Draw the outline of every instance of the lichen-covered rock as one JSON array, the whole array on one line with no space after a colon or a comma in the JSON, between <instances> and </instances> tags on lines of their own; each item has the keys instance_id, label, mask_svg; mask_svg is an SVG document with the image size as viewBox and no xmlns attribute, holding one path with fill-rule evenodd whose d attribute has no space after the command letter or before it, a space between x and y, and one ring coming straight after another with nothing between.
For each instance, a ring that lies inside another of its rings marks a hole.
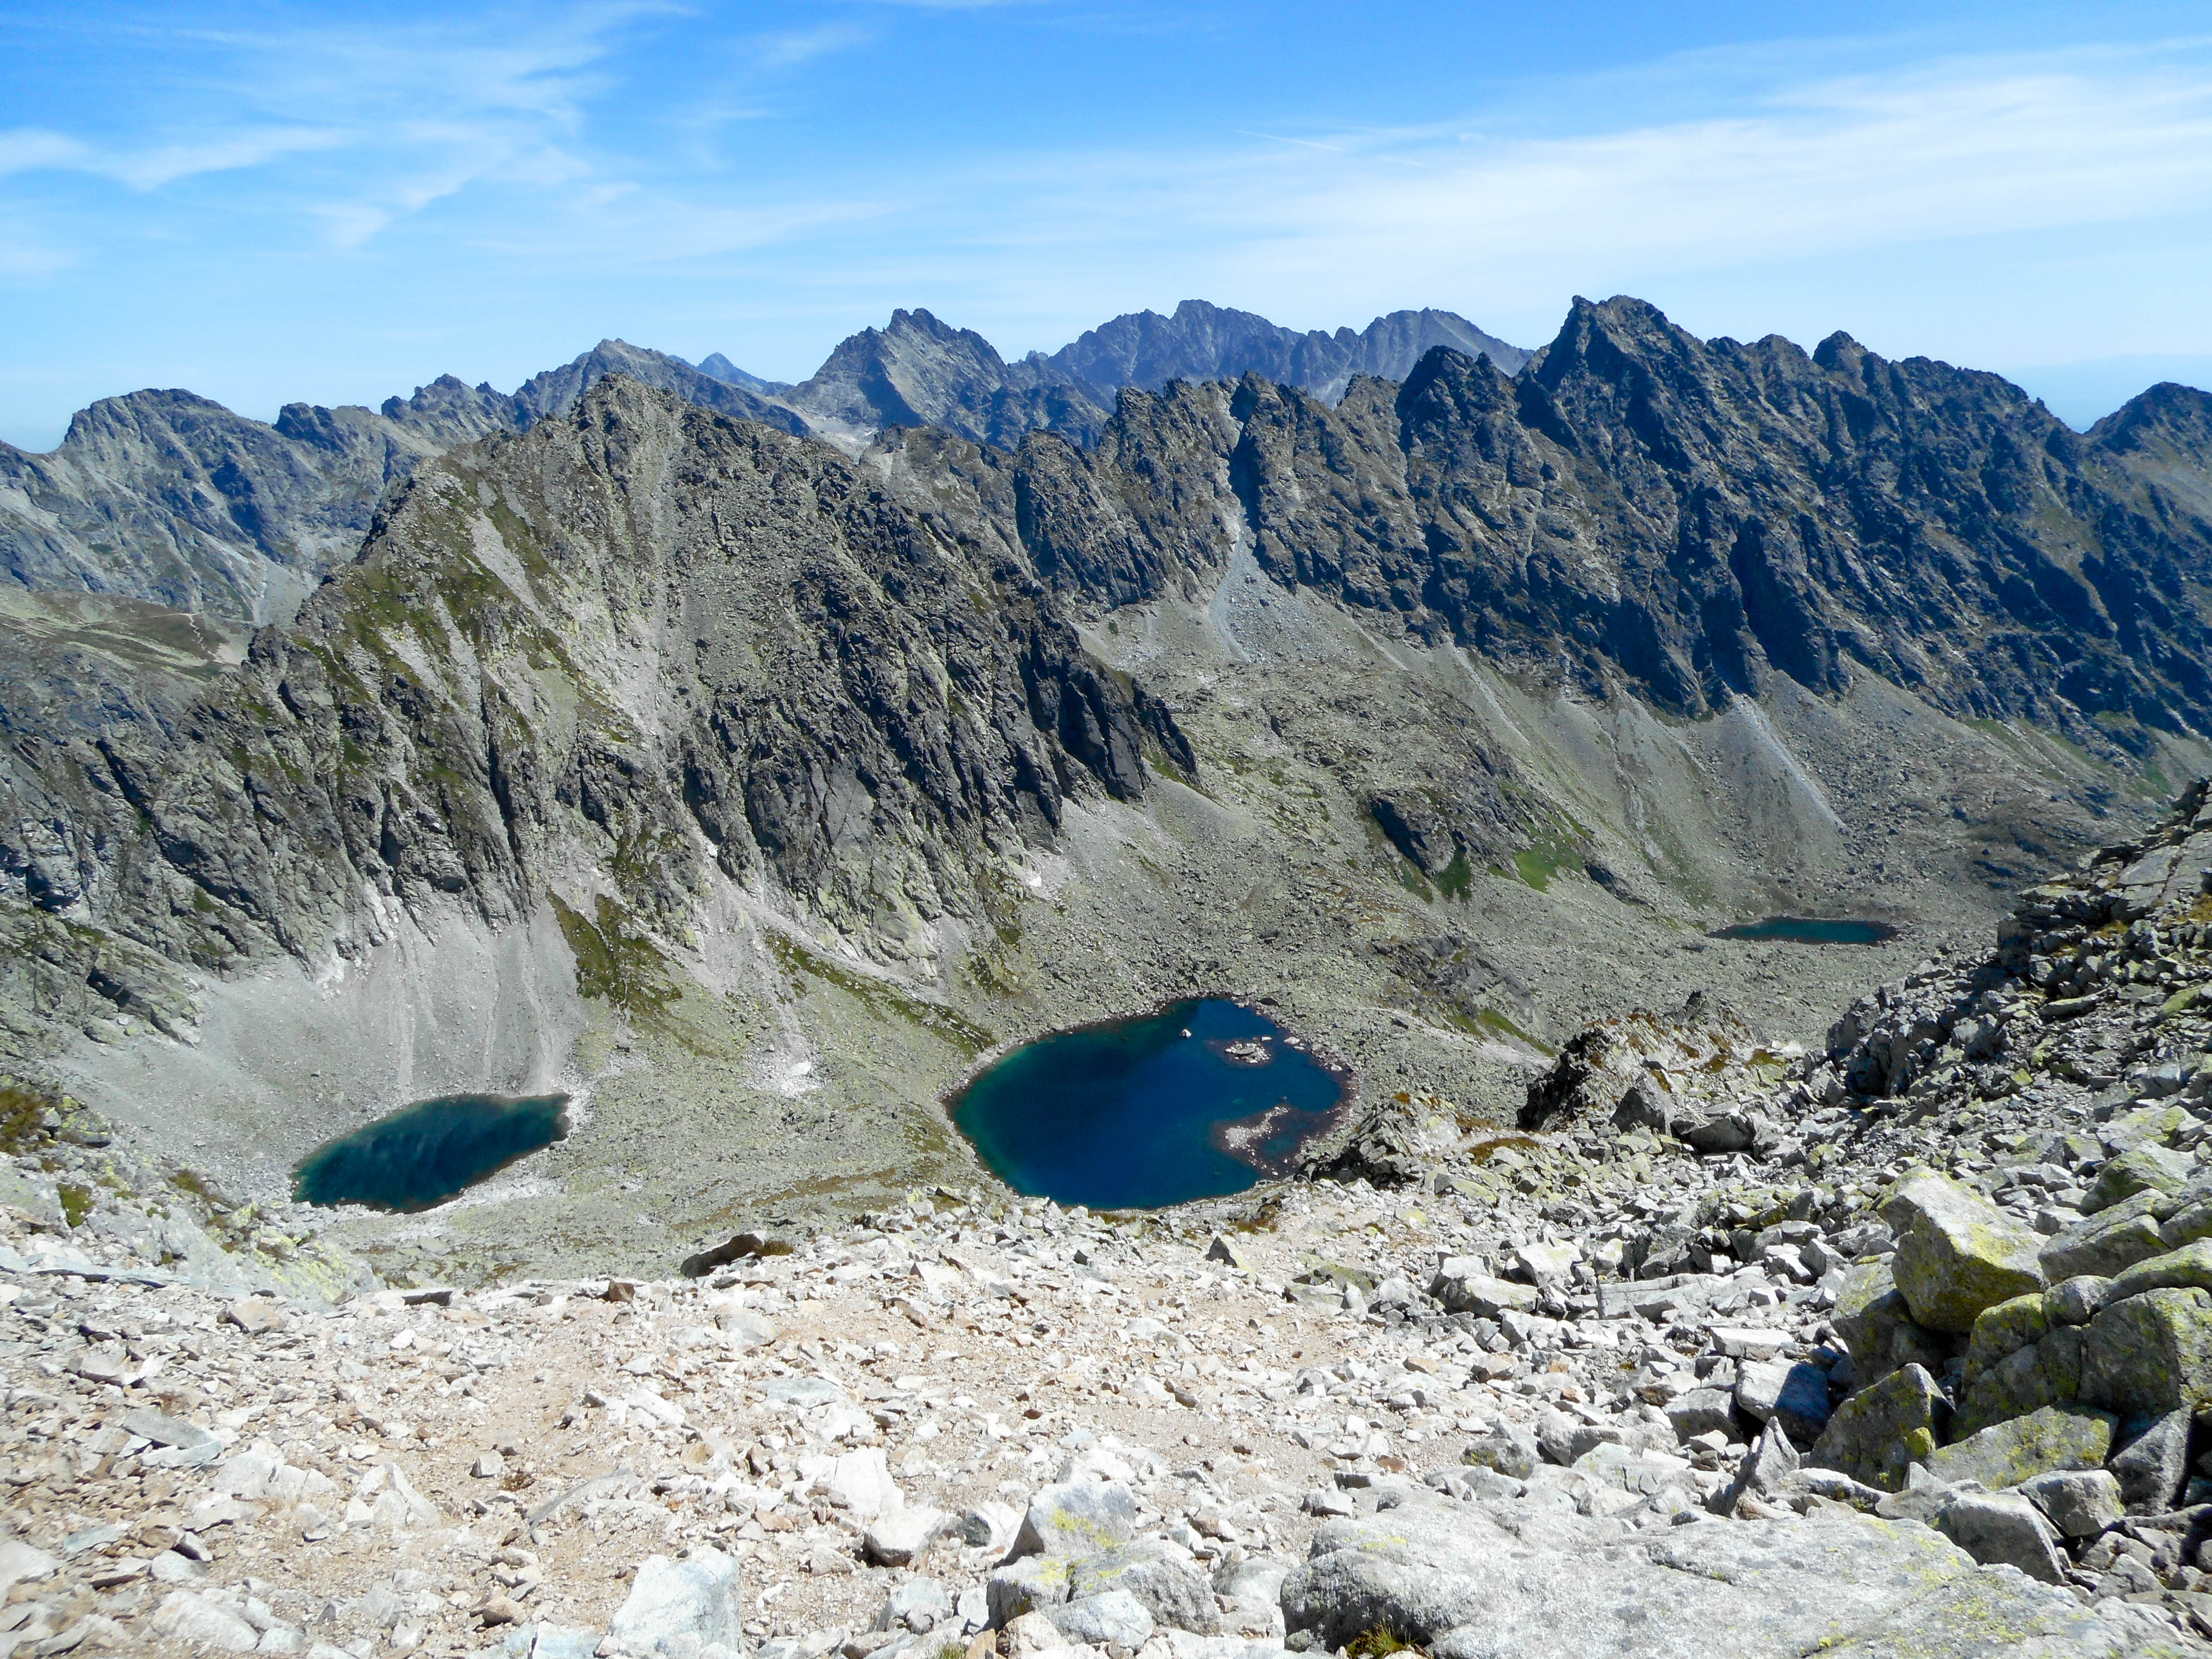
<instances>
[{"instance_id":1,"label":"lichen-covered rock","mask_svg":"<svg viewBox=\"0 0 2212 1659\"><path fill-rule=\"evenodd\" d=\"M1170 1544L1139 1540L1073 1562L1070 1571L1071 1600L1085 1599L1117 1589L1132 1596L1159 1626L1203 1635L1215 1634L1221 1629L1218 1610L1209 1579Z\"/></svg>"},{"instance_id":2,"label":"lichen-covered rock","mask_svg":"<svg viewBox=\"0 0 2212 1659\"><path fill-rule=\"evenodd\" d=\"M2051 1471L2094 1468L2103 1466L2112 1443L2116 1424L2112 1415L2102 1412L2046 1407L1987 1427L1957 1443L1935 1449L1923 1460L1932 1477L1948 1484L1977 1481L1991 1491L2006 1489Z\"/></svg>"},{"instance_id":3,"label":"lichen-covered rock","mask_svg":"<svg viewBox=\"0 0 2212 1659\"><path fill-rule=\"evenodd\" d=\"M2142 1191L2053 1235L2040 1246L2039 1261L2046 1279L2053 1283L2079 1276L2111 1277L2139 1261L2163 1253L2170 1248L2154 1214L2162 1194Z\"/></svg>"},{"instance_id":4,"label":"lichen-covered rock","mask_svg":"<svg viewBox=\"0 0 2212 1659\"><path fill-rule=\"evenodd\" d=\"M2154 1290L2172 1288L2212 1289L2212 1238L2203 1238L2166 1254L2141 1261L2114 1277L2106 1293L2107 1303L2116 1302Z\"/></svg>"},{"instance_id":5,"label":"lichen-covered rock","mask_svg":"<svg viewBox=\"0 0 2212 1659\"><path fill-rule=\"evenodd\" d=\"M1128 1541L1135 1534L1139 1506L1132 1492L1114 1483L1074 1480L1046 1486L1033 1496L1014 1547L1014 1554L1085 1557Z\"/></svg>"},{"instance_id":6,"label":"lichen-covered rock","mask_svg":"<svg viewBox=\"0 0 2212 1659\"><path fill-rule=\"evenodd\" d=\"M2080 1206L2085 1215L2098 1213L2132 1196L2147 1192L2163 1197L2179 1191L2194 1170L2193 1162L2185 1154L2154 1145L2137 1146L2109 1160L2096 1176Z\"/></svg>"},{"instance_id":7,"label":"lichen-covered rock","mask_svg":"<svg viewBox=\"0 0 2212 1659\"><path fill-rule=\"evenodd\" d=\"M2045 1279L2037 1255L2044 1241L1985 1200L1943 1176L1923 1170L1903 1177L1887 1197L1881 1213L1899 1238L1892 1271L1916 1322L1935 1330L1965 1334L1984 1310L2009 1298L2043 1289Z\"/></svg>"},{"instance_id":8,"label":"lichen-covered rock","mask_svg":"<svg viewBox=\"0 0 2212 1659\"><path fill-rule=\"evenodd\" d=\"M1882 1492L1901 1491L1910 1466L1934 1452L1948 1407L1933 1377L1920 1364L1910 1364L1853 1395L1838 1406L1807 1457L1808 1466L1838 1470Z\"/></svg>"},{"instance_id":9,"label":"lichen-covered rock","mask_svg":"<svg viewBox=\"0 0 2212 1659\"><path fill-rule=\"evenodd\" d=\"M2125 1416L2161 1416L2181 1407L2197 1407L2212 1401L2212 1290L2177 1288L2154 1290L2112 1304L2082 1328L2079 1398Z\"/></svg>"},{"instance_id":10,"label":"lichen-covered rock","mask_svg":"<svg viewBox=\"0 0 2212 1659\"><path fill-rule=\"evenodd\" d=\"M1832 1321L1848 1346L1862 1383L1873 1381L1907 1364L1918 1364L1933 1372L1942 1370L1946 1358L1943 1338L1917 1323L1897 1285L1887 1258L1856 1264L1847 1273Z\"/></svg>"},{"instance_id":11,"label":"lichen-covered rock","mask_svg":"<svg viewBox=\"0 0 2212 1659\"><path fill-rule=\"evenodd\" d=\"M2051 1328L2047 1292L2033 1292L2012 1298L1984 1310L1974 1322L1966 1356L1966 1374L1970 1377L1990 1369L2021 1349L2040 1341Z\"/></svg>"}]
</instances>

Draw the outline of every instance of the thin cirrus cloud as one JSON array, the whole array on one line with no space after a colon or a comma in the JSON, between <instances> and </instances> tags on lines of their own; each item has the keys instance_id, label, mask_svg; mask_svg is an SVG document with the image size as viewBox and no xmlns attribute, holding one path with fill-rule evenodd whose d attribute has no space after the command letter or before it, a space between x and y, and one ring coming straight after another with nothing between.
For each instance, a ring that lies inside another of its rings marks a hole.
<instances>
[{"instance_id":1,"label":"thin cirrus cloud","mask_svg":"<svg viewBox=\"0 0 2212 1659\"><path fill-rule=\"evenodd\" d=\"M1263 136L1271 142L1204 155L1064 155L995 181L1020 204L995 228L975 225L979 242L1048 261L1056 247L1119 278L1163 257L1233 275L1241 289L1342 304L1380 264L1401 289L1481 294L1510 305L1555 298L1601 270L1652 276L1759 260L2202 213L2212 204L2212 71L2158 54L2111 54L2087 61L1961 60L1899 75L1803 82L1730 115L1562 137L1462 140L1452 128Z\"/></svg>"},{"instance_id":2,"label":"thin cirrus cloud","mask_svg":"<svg viewBox=\"0 0 2212 1659\"><path fill-rule=\"evenodd\" d=\"M1444 305L1526 344L1548 336L1571 293L1642 292L1694 328L1738 332L1851 326L1883 350L1929 349L1996 366L2212 350L2203 307L2160 301L2212 258L2212 44L2201 40L1932 58L1912 40L1787 40L1680 55L1596 74L1493 77L1402 125L1361 125L1354 94L1317 112L1310 93L1223 111L1168 97L1097 120L1072 100L1051 143L902 104L892 136L871 128L871 89L913 84L913 42L991 25L992 0L829 0L757 28L709 32L697 10L636 3L374 28L319 24L222 31L145 24L137 49L182 69L139 78L99 119L52 99L0 134L0 284L45 307L21 340L87 341L111 356L81 369L85 398L153 376L248 402L371 393L451 368L508 383L609 331L696 356L717 349L779 377L803 376L838 337L901 306L926 305L1014 354L1056 346L1115 313L1202 295L1301 326L1337 326L1402 306ZM18 345L0 384L60 385L65 346ZM247 316L229 311L239 271L282 271L280 298ZM307 385L285 341L313 336L330 356ZM11 437L67 412L0 409ZM424 361L393 359L390 342L421 338ZM149 285L174 298L152 309L127 303ZM957 52L930 60L932 76L964 73ZM2129 238L2159 245L2130 265Z\"/></svg>"}]
</instances>

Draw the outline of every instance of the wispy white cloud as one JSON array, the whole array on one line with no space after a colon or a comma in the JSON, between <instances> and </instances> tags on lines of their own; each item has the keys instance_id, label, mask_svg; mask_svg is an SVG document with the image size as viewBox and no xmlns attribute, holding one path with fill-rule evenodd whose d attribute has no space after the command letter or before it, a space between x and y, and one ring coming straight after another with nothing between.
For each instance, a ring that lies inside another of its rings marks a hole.
<instances>
[{"instance_id":1,"label":"wispy white cloud","mask_svg":"<svg viewBox=\"0 0 2212 1659\"><path fill-rule=\"evenodd\" d=\"M1027 286L1069 291L1088 315L1100 290L1156 292L1164 274L1196 291L1235 292L1302 315L1350 316L1365 295L1483 294L1498 304L1546 303L1624 270L1644 281L1668 273L2017 232L2053 233L2212 210L2212 55L2189 43L2155 51L2077 52L2061 58L1959 58L1887 74L1789 79L1720 114L1543 137L1467 136L1477 120L1387 132L1312 128L1295 143L1271 131L1257 144L1172 153L1140 149L1003 160L915 195L915 216L944 217L929 263L939 265L947 240L964 240L978 283L1018 304Z\"/></svg>"},{"instance_id":2,"label":"wispy white cloud","mask_svg":"<svg viewBox=\"0 0 2212 1659\"><path fill-rule=\"evenodd\" d=\"M788 70L823 57L868 44L878 38L878 31L848 21L823 23L809 29L782 32L756 37L752 60L758 68Z\"/></svg>"}]
</instances>

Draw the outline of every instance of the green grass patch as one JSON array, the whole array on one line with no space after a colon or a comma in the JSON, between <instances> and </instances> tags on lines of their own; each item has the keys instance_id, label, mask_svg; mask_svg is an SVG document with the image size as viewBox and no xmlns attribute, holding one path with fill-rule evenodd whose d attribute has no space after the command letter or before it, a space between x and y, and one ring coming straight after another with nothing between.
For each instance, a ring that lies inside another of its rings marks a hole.
<instances>
[{"instance_id":1,"label":"green grass patch","mask_svg":"<svg viewBox=\"0 0 2212 1659\"><path fill-rule=\"evenodd\" d=\"M951 1010L913 998L892 985L848 969L817 954L782 933L769 933L769 946L787 975L804 974L831 986L861 1002L872 1014L911 1024L945 1039L969 1058L996 1044L996 1036ZM972 952L969 960L972 973L975 958Z\"/></svg>"},{"instance_id":2,"label":"green grass patch","mask_svg":"<svg viewBox=\"0 0 2212 1659\"><path fill-rule=\"evenodd\" d=\"M89 1188L80 1183L63 1182L58 1185L58 1194L65 1219L71 1230L81 1226L90 1215L94 1206L94 1194Z\"/></svg>"},{"instance_id":3,"label":"green grass patch","mask_svg":"<svg viewBox=\"0 0 2212 1659\"><path fill-rule=\"evenodd\" d=\"M1547 891L1550 882L1563 871L1581 866L1580 855L1572 848L1554 842L1547 842L1514 853L1515 871L1527 885L1540 892Z\"/></svg>"},{"instance_id":4,"label":"green grass patch","mask_svg":"<svg viewBox=\"0 0 2212 1659\"><path fill-rule=\"evenodd\" d=\"M641 930L627 926L623 909L606 895L597 898L596 923L554 896L552 902L564 936L575 958L577 993L586 998L599 998L635 1016L653 1015L682 994L667 973L667 958Z\"/></svg>"},{"instance_id":5,"label":"green grass patch","mask_svg":"<svg viewBox=\"0 0 2212 1659\"><path fill-rule=\"evenodd\" d=\"M15 1157L38 1139L40 1127L48 1112L57 1108L58 1103L39 1091L18 1084L0 1087L0 1153Z\"/></svg>"},{"instance_id":6,"label":"green grass patch","mask_svg":"<svg viewBox=\"0 0 2212 1659\"><path fill-rule=\"evenodd\" d=\"M1387 1656L1401 1653L1419 1653L1419 1650L1386 1628L1378 1626L1359 1635L1348 1644L1345 1650L1352 1659L1386 1659Z\"/></svg>"},{"instance_id":7,"label":"green grass patch","mask_svg":"<svg viewBox=\"0 0 2212 1659\"><path fill-rule=\"evenodd\" d=\"M1457 848L1449 865L1436 878L1437 888L1448 900L1464 901L1468 896L1472 882L1473 870L1463 848Z\"/></svg>"}]
</instances>

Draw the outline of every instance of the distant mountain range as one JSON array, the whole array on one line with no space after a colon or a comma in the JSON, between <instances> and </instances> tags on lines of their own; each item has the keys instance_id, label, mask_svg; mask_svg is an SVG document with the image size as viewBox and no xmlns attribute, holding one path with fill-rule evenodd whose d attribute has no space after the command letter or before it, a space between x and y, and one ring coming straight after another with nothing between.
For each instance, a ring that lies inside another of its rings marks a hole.
<instances>
[{"instance_id":1,"label":"distant mountain range","mask_svg":"<svg viewBox=\"0 0 2212 1659\"><path fill-rule=\"evenodd\" d=\"M1401 379L1431 345L1482 354L1510 374L1528 356L1449 312L1398 312L1360 331L1298 333L1253 314L1187 300L1168 318L1149 312L1121 316L1055 353L1008 364L981 335L950 327L925 310L896 311L887 328L866 330L841 343L811 379L795 386L746 374L718 352L699 364L613 339L504 393L445 376L378 409L287 404L272 427L187 392L149 390L101 400L77 415L57 449L40 456L0 445L0 575L29 590L106 592L254 623L287 619L329 570L357 550L386 490L431 456L496 431L523 431L617 372L704 408L857 449L884 427L942 426L975 441L1011 447L1032 430L1054 431L1081 445L1095 441L1122 386L1154 391L1171 379L1211 381L1257 373L1335 401L1357 373Z\"/></svg>"}]
</instances>

